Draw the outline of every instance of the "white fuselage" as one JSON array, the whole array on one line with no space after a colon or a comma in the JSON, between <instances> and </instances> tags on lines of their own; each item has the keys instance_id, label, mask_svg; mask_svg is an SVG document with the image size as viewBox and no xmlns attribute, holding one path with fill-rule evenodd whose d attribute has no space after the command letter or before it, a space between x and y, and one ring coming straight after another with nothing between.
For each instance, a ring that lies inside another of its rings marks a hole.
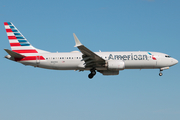
<instances>
[{"instance_id":1,"label":"white fuselage","mask_svg":"<svg viewBox=\"0 0 180 120\"><path fill-rule=\"evenodd\" d=\"M94 52L98 55L107 61L123 61L125 65L125 68L123 69L151 69L158 68L169 67L177 63L177 60L173 58L169 57L166 57L166 54L157 52L152 52L151 51L152 55L149 55L148 52L142 52L138 51L140 52ZM37 56L41 56L42 56L46 59L44 60L39 60L38 57L36 60L18 61L21 63L27 65L49 69L62 70L88 70L92 68L85 68L85 63L82 59L82 53L78 52L71 52L69 53L42 53ZM102 67L99 68L95 68L98 70L106 70L109 68Z\"/></svg>"}]
</instances>

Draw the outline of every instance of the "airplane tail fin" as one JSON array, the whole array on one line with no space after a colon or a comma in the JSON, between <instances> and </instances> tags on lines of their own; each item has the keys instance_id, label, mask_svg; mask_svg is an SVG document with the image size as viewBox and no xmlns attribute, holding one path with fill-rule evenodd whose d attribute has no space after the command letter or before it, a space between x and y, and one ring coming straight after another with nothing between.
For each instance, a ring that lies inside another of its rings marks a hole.
<instances>
[{"instance_id":1,"label":"airplane tail fin","mask_svg":"<svg viewBox=\"0 0 180 120\"><path fill-rule=\"evenodd\" d=\"M45 53L48 51L45 51L37 49L31 45L28 41L20 32L11 22L4 22L5 27L9 41L11 48L12 51L20 54L26 55L31 54L41 53Z\"/></svg>"}]
</instances>

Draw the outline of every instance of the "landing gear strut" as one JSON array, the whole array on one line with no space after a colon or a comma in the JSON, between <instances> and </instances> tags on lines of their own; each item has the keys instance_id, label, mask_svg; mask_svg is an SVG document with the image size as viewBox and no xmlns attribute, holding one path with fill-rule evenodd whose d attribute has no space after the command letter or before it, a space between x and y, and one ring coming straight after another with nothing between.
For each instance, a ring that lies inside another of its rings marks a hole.
<instances>
[{"instance_id":1,"label":"landing gear strut","mask_svg":"<svg viewBox=\"0 0 180 120\"><path fill-rule=\"evenodd\" d=\"M95 69L91 69L90 72L91 72L88 76L91 80L96 74L96 73Z\"/></svg>"},{"instance_id":2,"label":"landing gear strut","mask_svg":"<svg viewBox=\"0 0 180 120\"><path fill-rule=\"evenodd\" d=\"M164 75L163 74L162 71L164 71L160 69L159 77L160 76Z\"/></svg>"}]
</instances>

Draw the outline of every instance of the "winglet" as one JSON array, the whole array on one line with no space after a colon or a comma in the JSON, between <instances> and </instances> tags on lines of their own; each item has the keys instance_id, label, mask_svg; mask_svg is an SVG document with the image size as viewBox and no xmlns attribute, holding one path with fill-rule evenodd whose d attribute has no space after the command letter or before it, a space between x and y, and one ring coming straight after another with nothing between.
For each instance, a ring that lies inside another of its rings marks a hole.
<instances>
[{"instance_id":1,"label":"winglet","mask_svg":"<svg viewBox=\"0 0 180 120\"><path fill-rule=\"evenodd\" d=\"M76 45L73 47L77 47L83 45L81 43L75 34L74 32L73 34L75 41Z\"/></svg>"}]
</instances>

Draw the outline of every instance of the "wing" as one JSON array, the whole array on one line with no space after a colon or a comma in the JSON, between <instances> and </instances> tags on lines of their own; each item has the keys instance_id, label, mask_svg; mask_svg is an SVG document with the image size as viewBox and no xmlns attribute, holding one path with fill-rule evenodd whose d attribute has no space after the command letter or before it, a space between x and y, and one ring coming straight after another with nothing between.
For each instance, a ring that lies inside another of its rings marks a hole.
<instances>
[{"instance_id":1,"label":"wing","mask_svg":"<svg viewBox=\"0 0 180 120\"><path fill-rule=\"evenodd\" d=\"M105 60L93 52L87 48L82 44L81 43L75 34L73 33L76 45L74 46L76 47L82 52L83 56L82 55L84 62L85 60L85 67L90 67L94 68L99 67L103 67L105 65L106 61L107 60Z\"/></svg>"}]
</instances>

